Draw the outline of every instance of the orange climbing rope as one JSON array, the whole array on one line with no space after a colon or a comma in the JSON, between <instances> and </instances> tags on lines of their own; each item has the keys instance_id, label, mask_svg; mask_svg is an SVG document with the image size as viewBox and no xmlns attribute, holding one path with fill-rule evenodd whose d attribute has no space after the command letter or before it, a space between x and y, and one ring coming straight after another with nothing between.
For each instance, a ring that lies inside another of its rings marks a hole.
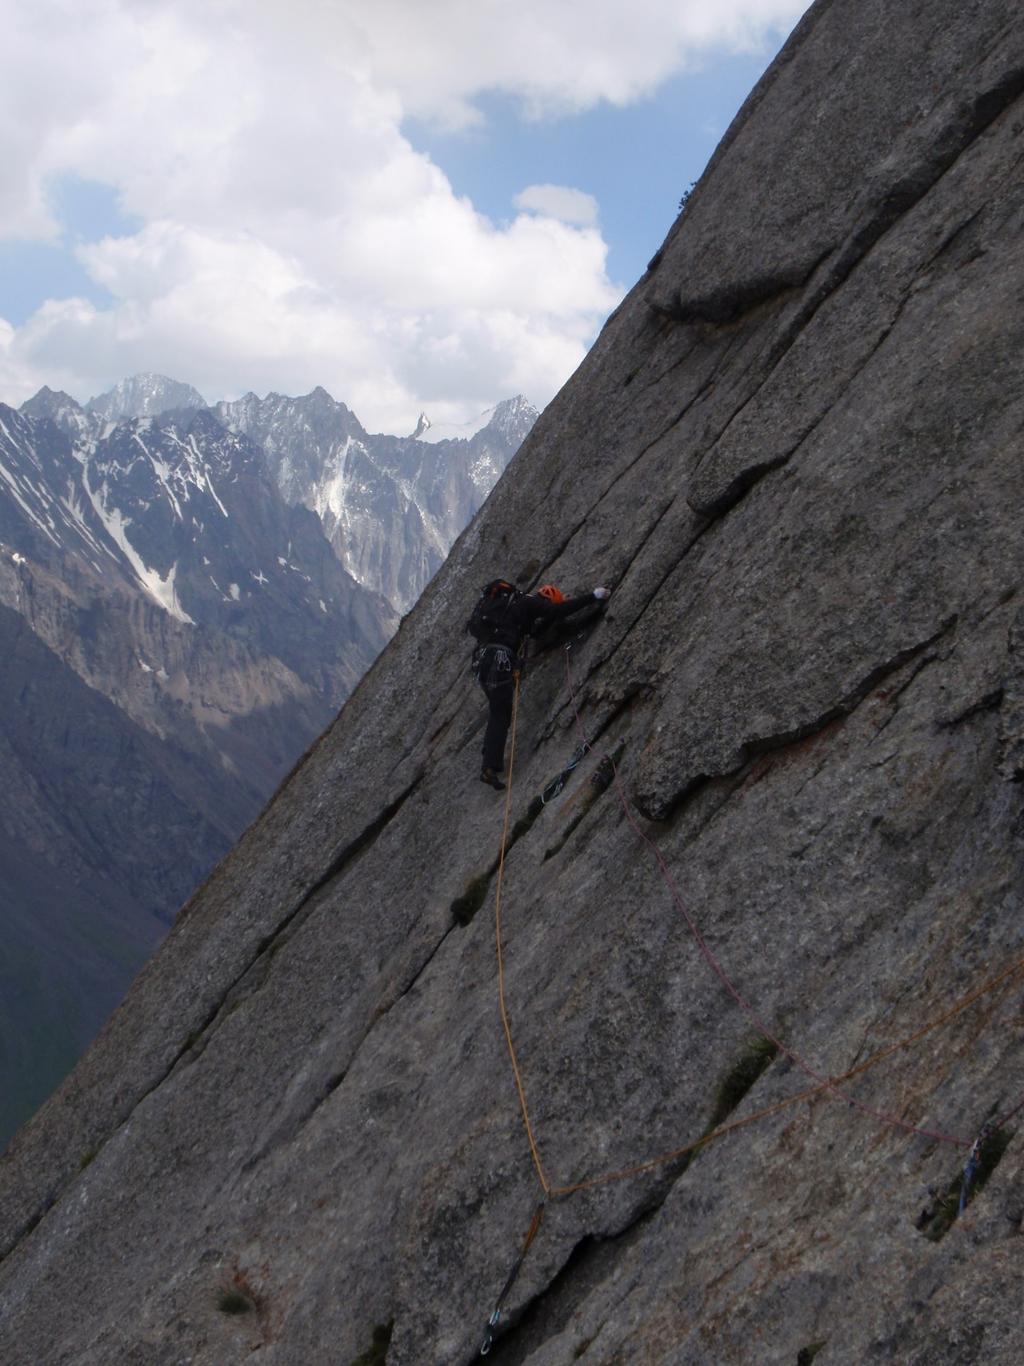
<instances>
[{"instance_id":1,"label":"orange climbing rope","mask_svg":"<svg viewBox=\"0 0 1024 1366\"><path fill-rule=\"evenodd\" d=\"M506 1003L501 924L501 912L504 866L507 848L512 796L517 716L520 684L520 673L518 667L514 674L513 708L510 729L511 734L503 829L496 884L495 917L497 962L500 1012L519 1099L522 1117L534 1166L541 1186L546 1196L550 1191L550 1186L544 1170L530 1118L525 1089L513 1041Z\"/></svg>"}]
</instances>

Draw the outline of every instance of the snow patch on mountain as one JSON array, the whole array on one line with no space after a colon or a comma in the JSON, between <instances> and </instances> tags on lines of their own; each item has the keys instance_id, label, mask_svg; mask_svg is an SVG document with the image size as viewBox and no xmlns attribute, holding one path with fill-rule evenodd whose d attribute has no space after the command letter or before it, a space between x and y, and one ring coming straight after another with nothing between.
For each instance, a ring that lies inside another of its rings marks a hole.
<instances>
[{"instance_id":1,"label":"snow patch on mountain","mask_svg":"<svg viewBox=\"0 0 1024 1366\"><path fill-rule=\"evenodd\" d=\"M423 413L413 437L367 434L352 411L320 387L299 399L271 393L262 401L253 394L208 409L198 392L163 376L142 374L127 379L83 408L67 395L44 388L22 408L23 415L4 409L18 431L0 436L0 458L9 444L15 458L3 477L21 514L57 547L71 532L94 569L121 559L123 573L181 622L189 621L167 566L180 561L190 543L219 544L221 519L244 510L249 495L238 498L239 479L272 480L289 506L303 505L316 514L339 562L354 580L404 613L411 606L490 491L538 415L523 396L501 402L466 424L435 424ZM219 582L247 583L253 561L226 566L219 549L214 557ZM33 433L47 450L45 472L32 450ZM48 500L47 488L59 490L59 501ZM194 585L185 592L192 607Z\"/></svg>"},{"instance_id":2,"label":"snow patch on mountain","mask_svg":"<svg viewBox=\"0 0 1024 1366\"><path fill-rule=\"evenodd\" d=\"M178 600L175 584L177 564L173 562L166 574L161 575L159 571L147 565L129 539L127 533L133 519L124 517L120 509L112 504L109 487L105 479L98 492L92 488L86 475L84 486L95 512L111 539L118 547L130 565L142 587L158 605L178 620L189 625L195 625L193 618L187 614Z\"/></svg>"},{"instance_id":3,"label":"snow patch on mountain","mask_svg":"<svg viewBox=\"0 0 1024 1366\"><path fill-rule=\"evenodd\" d=\"M362 494L366 492L366 482L359 488L353 487L354 481L350 476L349 457L354 450L370 461L370 456L365 445L352 436L346 436L342 443L330 451L325 466L322 480L310 490L311 505L326 525L348 529L351 523L351 499L353 494Z\"/></svg>"},{"instance_id":4,"label":"snow patch on mountain","mask_svg":"<svg viewBox=\"0 0 1024 1366\"><path fill-rule=\"evenodd\" d=\"M89 526L85 514L85 508L80 495L80 487L68 481L66 492L60 499L61 505L73 521L83 539L98 554L106 554L109 558L114 558L112 551L97 540ZM93 567L99 569L98 563L92 560Z\"/></svg>"},{"instance_id":5,"label":"snow patch on mountain","mask_svg":"<svg viewBox=\"0 0 1024 1366\"><path fill-rule=\"evenodd\" d=\"M0 462L0 476L8 486L11 494L23 512L53 544L59 548L60 543L54 532L52 520L48 517L46 522L31 506L28 500L29 492L24 486L26 481L20 481L8 470L4 464ZM39 490L29 484L29 488L36 496L36 501L39 502Z\"/></svg>"}]
</instances>

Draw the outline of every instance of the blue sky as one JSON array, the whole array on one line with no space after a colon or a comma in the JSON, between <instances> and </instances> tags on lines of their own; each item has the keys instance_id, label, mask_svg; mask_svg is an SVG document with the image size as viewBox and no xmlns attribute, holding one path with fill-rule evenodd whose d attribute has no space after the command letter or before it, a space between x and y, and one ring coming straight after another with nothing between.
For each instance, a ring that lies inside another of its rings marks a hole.
<instances>
[{"instance_id":1,"label":"blue sky","mask_svg":"<svg viewBox=\"0 0 1024 1366\"><path fill-rule=\"evenodd\" d=\"M17 326L23 324L46 300L81 295L101 306L112 301L109 292L94 282L75 254L75 248L108 235L127 235L138 230L142 223L122 213L119 207L117 190L112 186L71 175L52 178L49 189L55 217L60 226L59 240L52 242L0 241L0 317Z\"/></svg>"},{"instance_id":2,"label":"blue sky","mask_svg":"<svg viewBox=\"0 0 1024 1366\"><path fill-rule=\"evenodd\" d=\"M515 98L486 95L477 101L486 118L485 128L444 135L415 120L407 127L413 144L427 150L445 172L457 193L468 195L478 210L499 222L513 217L513 197L526 185L540 183L570 185L593 195L598 202L600 227L608 246L608 272L612 280L628 289L639 278L676 216L681 195L700 175L732 119L782 44L778 33L756 53L714 55L698 67L668 81L653 94L624 109L606 104L586 113L534 121L524 118Z\"/></svg>"},{"instance_id":3,"label":"blue sky","mask_svg":"<svg viewBox=\"0 0 1024 1366\"><path fill-rule=\"evenodd\" d=\"M0 54L0 115L12 148L0 173L0 401L21 402L45 382L83 400L130 373L154 369L193 384L211 400L253 390L299 393L322 383L375 430L408 431L422 409L437 423L460 422L518 391L542 407L576 367L605 318L663 240L686 187L698 177L722 134L805 6L803 0L593 0L582 28L575 0L523 0L514 10L498 0L350 0L326 8L313 0L72 0L39 0L14 12Z\"/></svg>"},{"instance_id":4,"label":"blue sky","mask_svg":"<svg viewBox=\"0 0 1024 1366\"><path fill-rule=\"evenodd\" d=\"M448 177L456 194L468 196L477 210L500 224L515 216L514 197L526 184L542 183L573 185L597 198L600 225L608 247L608 273L614 282L628 288L638 279L674 219L681 194L699 176L736 111L777 52L780 42L777 36L753 54L723 55L665 83L656 93L625 109L606 105L584 113L536 119L525 118L517 98L487 94L476 100L486 121L483 127L444 132L423 119L408 119L403 126L413 146L427 152ZM0 242L0 316L19 326L47 299L79 294L99 305L110 303L111 294L95 282L75 255L75 247L104 237L126 235L138 230L142 222L121 211L116 187L65 175L50 182L55 215L62 229L59 243Z\"/></svg>"}]
</instances>

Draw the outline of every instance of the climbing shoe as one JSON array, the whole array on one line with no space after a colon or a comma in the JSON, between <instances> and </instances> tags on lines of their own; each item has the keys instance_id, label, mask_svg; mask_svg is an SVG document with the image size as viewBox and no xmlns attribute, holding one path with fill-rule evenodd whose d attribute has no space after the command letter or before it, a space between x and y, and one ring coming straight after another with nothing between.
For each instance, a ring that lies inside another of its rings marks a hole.
<instances>
[{"instance_id":1,"label":"climbing shoe","mask_svg":"<svg viewBox=\"0 0 1024 1366\"><path fill-rule=\"evenodd\" d=\"M505 789L505 784L501 779L500 775L491 768L484 767L481 772L480 777L481 781L491 786L500 791Z\"/></svg>"}]
</instances>

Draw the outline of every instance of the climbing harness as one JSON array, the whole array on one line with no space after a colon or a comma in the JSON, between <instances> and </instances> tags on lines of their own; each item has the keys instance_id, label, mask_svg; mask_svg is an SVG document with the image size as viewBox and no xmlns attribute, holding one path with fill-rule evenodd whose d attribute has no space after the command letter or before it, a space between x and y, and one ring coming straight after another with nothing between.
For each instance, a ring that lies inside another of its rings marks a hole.
<instances>
[{"instance_id":1,"label":"climbing harness","mask_svg":"<svg viewBox=\"0 0 1024 1366\"><path fill-rule=\"evenodd\" d=\"M487 1355L493 1345L494 1335L499 1324L504 1303L513 1286L530 1247L539 1229L546 1206L546 1200L542 1200L536 1207L531 1223L522 1247L500 1292L493 1311L488 1321L480 1351L481 1356Z\"/></svg>"},{"instance_id":2,"label":"climbing harness","mask_svg":"<svg viewBox=\"0 0 1024 1366\"><path fill-rule=\"evenodd\" d=\"M513 652L506 646L497 644L476 647L472 657L475 679L482 686L497 686L511 680L514 672L514 663ZM508 679L503 678L507 673Z\"/></svg>"}]
</instances>

